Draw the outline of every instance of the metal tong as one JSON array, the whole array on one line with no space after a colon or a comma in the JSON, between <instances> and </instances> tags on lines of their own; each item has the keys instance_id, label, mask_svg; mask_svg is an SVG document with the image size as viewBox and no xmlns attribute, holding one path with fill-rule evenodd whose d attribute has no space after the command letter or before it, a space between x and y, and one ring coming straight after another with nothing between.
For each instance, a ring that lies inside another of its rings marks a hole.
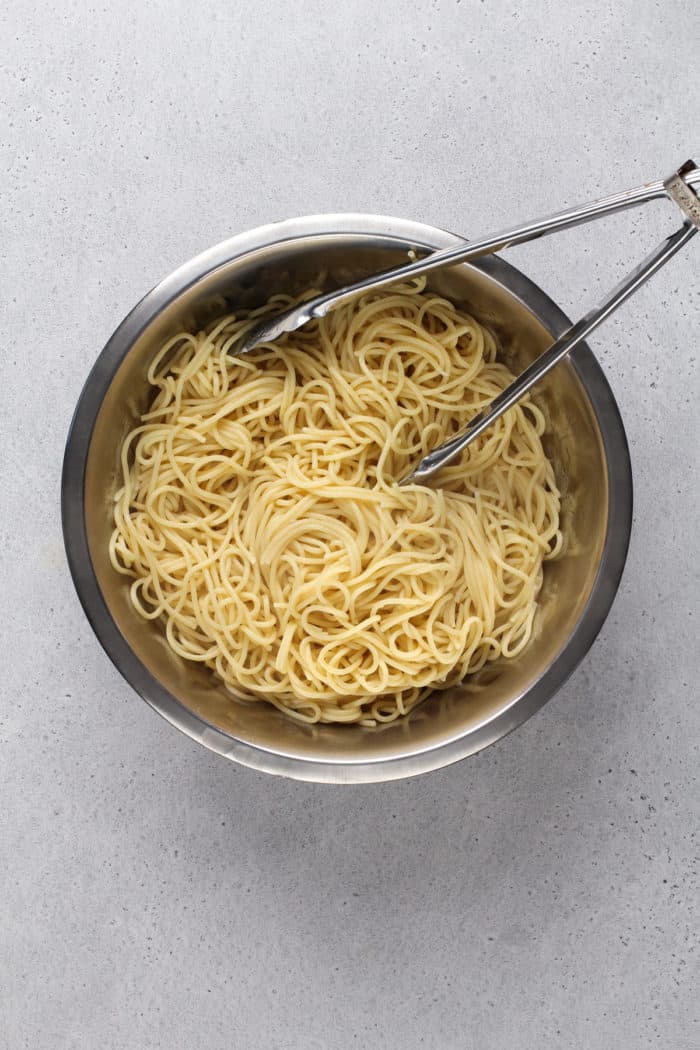
<instances>
[{"instance_id":1,"label":"metal tong","mask_svg":"<svg viewBox=\"0 0 700 1050\"><path fill-rule=\"evenodd\" d=\"M433 253L417 261L364 279L342 289L316 297L259 324L250 329L239 352L244 353L263 342L271 342L285 332L295 331L309 321L318 318L367 291L384 287L446 265L468 261L636 206L666 197L675 202L685 216L682 226L668 237L597 305L566 331L458 434L425 456L401 484L423 483L455 458L488 427L517 402L579 343L584 340L700 230L700 199L691 187L700 186L700 169L690 159L670 177L595 201L471 242Z\"/></svg>"}]
</instances>

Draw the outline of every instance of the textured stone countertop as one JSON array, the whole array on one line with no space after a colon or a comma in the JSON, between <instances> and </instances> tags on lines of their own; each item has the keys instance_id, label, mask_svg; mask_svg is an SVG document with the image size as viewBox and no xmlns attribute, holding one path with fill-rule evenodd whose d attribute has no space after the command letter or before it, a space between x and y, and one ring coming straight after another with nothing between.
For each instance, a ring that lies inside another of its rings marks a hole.
<instances>
[{"instance_id":1,"label":"textured stone countertop","mask_svg":"<svg viewBox=\"0 0 700 1050\"><path fill-rule=\"evenodd\" d=\"M192 255L236 231L304 212L363 211L407 216L470 235L663 175L699 149L700 6L692 0L557 3L552 0L306 3L70 2L44 6L12 0L0 12L1 293L3 675L0 708L0 1047L7 1050L216 1050L270 1048L289 1050L530 1050L540 1048L692 1050L700 1045L700 734L698 613L700 239L669 265L591 341L620 403L634 460L635 518L628 564L613 610L592 650L559 695L520 730L478 756L438 773L387 785L333 788L281 780L239 768L178 734L138 699L106 658L81 612L65 563L59 521L60 466L70 415L94 357L121 318L152 284ZM594 302L677 221L662 205L513 251L509 256L573 315Z\"/></svg>"}]
</instances>

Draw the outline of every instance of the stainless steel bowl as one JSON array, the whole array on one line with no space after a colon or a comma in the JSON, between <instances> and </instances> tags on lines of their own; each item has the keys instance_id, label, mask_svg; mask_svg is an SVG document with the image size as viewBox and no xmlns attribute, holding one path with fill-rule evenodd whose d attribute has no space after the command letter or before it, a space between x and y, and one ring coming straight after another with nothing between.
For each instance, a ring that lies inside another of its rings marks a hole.
<instances>
[{"instance_id":1,"label":"stainless steel bowl","mask_svg":"<svg viewBox=\"0 0 700 1050\"><path fill-rule=\"evenodd\" d=\"M167 648L158 625L144 623L131 609L124 580L112 571L107 555L112 495L117 483L118 451L123 437L147 401L146 370L155 349L173 332L224 310L226 301L256 305L278 290L300 291L324 274L328 287L398 264L409 249L432 250L456 244L455 235L421 224L387 217L350 214L309 217L266 226L228 240L187 263L151 291L124 320L101 353L83 389L68 437L62 481L63 527L70 569L86 614L105 650L132 687L170 722L212 750L257 769L307 780L344 783L390 780L433 770L480 750L519 725L550 698L587 652L607 614L621 578L631 527L632 485L627 441L614 397L592 352L584 345L551 375L537 395L552 422L548 446L564 494L562 522L566 538L566 555L547 565L534 638L518 660L494 664L474 682L434 695L404 720L377 728L297 725L268 704L242 705L229 699L208 672L177 657ZM506 359L520 369L568 326L568 319L538 287L504 261L493 256L474 265L460 265L432 274L430 284L498 331Z\"/></svg>"}]
</instances>

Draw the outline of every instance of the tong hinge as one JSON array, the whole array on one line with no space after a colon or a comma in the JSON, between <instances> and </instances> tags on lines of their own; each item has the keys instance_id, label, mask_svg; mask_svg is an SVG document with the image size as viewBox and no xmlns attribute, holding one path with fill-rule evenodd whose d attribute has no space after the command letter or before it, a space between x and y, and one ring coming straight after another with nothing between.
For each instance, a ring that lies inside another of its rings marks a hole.
<instances>
[{"instance_id":1,"label":"tong hinge","mask_svg":"<svg viewBox=\"0 0 700 1050\"><path fill-rule=\"evenodd\" d=\"M675 202L694 226L700 229L700 198L686 182L684 176L692 171L696 171L697 167L692 160L688 160L670 177L664 181L664 188L669 198Z\"/></svg>"}]
</instances>

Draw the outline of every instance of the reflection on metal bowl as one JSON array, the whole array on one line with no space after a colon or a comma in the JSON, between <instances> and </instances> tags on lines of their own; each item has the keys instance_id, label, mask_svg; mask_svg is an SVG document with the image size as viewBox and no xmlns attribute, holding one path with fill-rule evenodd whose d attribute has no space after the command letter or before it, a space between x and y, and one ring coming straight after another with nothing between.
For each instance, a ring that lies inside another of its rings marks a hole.
<instances>
[{"instance_id":1,"label":"reflection on metal bowl","mask_svg":"<svg viewBox=\"0 0 700 1050\"><path fill-rule=\"evenodd\" d=\"M62 488L64 536L75 585L92 626L115 665L139 694L177 727L215 751L257 769L308 780L344 783L390 780L436 769L482 749L520 724L552 696L589 649L608 612L623 570L631 524L632 486L627 442L613 395L591 351L583 345L544 382L536 397L551 422L546 445L563 492L562 524L566 553L546 566L534 637L518 659L495 663L463 685L433 695L406 718L377 728L297 724L268 704L242 704L232 700L203 667L186 663L168 649L158 623L144 623L130 607L126 582L112 570L107 554L120 443L147 399L146 370L155 350L174 331L202 322L230 305L259 305L276 291L298 292L323 278L329 288L400 263L411 248L419 252L451 246L458 237L418 223L384 217L352 214L310 217L264 227L226 241L186 264L150 292L124 320L98 358L80 397L67 443ZM429 286L465 308L497 332L506 362L517 372L569 325L565 315L530 281L498 257L431 273Z\"/></svg>"}]
</instances>

